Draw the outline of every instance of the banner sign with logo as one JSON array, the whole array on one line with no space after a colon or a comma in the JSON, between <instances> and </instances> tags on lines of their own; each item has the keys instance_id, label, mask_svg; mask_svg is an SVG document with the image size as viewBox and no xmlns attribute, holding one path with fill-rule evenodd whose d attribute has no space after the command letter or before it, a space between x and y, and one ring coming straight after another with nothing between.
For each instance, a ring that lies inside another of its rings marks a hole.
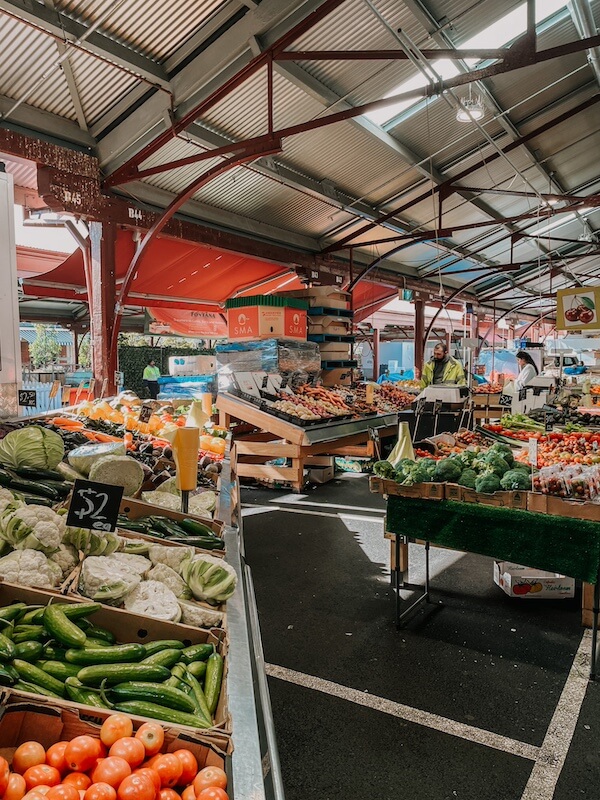
<instances>
[{"instance_id":1,"label":"banner sign with logo","mask_svg":"<svg viewBox=\"0 0 600 800\"><path fill-rule=\"evenodd\" d=\"M151 308L146 309L145 333L150 335L183 336L193 338L223 338L227 336L227 325L223 314L218 311L201 311L181 309Z\"/></svg>"},{"instance_id":2,"label":"banner sign with logo","mask_svg":"<svg viewBox=\"0 0 600 800\"><path fill-rule=\"evenodd\" d=\"M557 294L557 307L556 326L558 330L567 330L600 329L600 286L595 287L584 287L559 290Z\"/></svg>"}]
</instances>

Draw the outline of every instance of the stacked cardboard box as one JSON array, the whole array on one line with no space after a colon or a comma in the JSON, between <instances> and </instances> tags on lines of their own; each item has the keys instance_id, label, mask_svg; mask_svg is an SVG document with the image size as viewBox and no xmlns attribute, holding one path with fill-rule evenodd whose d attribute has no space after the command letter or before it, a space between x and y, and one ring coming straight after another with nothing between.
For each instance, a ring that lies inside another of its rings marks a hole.
<instances>
[{"instance_id":1,"label":"stacked cardboard box","mask_svg":"<svg viewBox=\"0 0 600 800\"><path fill-rule=\"evenodd\" d=\"M321 354L321 378L325 386L332 386L338 384L349 385L352 380L352 371L356 364L352 355L352 345L354 341L352 329L351 295L335 287L326 286L309 288L289 293L292 295L307 300L309 304L308 315L308 339L317 343Z\"/></svg>"}]
</instances>

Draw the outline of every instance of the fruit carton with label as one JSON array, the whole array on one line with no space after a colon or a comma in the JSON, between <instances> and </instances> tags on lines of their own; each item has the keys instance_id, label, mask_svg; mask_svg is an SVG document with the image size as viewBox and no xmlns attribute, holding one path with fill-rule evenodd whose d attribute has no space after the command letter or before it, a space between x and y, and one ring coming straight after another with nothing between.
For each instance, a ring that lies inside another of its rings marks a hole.
<instances>
[{"instance_id":1,"label":"fruit carton with label","mask_svg":"<svg viewBox=\"0 0 600 800\"><path fill-rule=\"evenodd\" d=\"M574 597L575 585L575 580L569 577L504 561L494 561L494 582L507 594L512 597L528 599L564 599Z\"/></svg>"}]
</instances>

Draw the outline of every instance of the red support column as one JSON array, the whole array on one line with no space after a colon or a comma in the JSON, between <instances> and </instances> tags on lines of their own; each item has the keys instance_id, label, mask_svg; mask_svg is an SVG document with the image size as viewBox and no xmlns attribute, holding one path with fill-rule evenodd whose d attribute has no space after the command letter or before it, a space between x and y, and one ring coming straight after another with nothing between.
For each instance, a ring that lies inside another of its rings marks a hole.
<instances>
[{"instance_id":1,"label":"red support column","mask_svg":"<svg viewBox=\"0 0 600 800\"><path fill-rule=\"evenodd\" d=\"M115 373L117 369L117 359L116 348L111 354L110 343L115 317L115 300L116 296L115 271L116 226L112 223L91 222L89 227L91 247L91 275L93 300L90 312L93 333L92 344L92 368L95 381L96 393L100 392L106 379L105 397L116 393Z\"/></svg>"},{"instance_id":2,"label":"red support column","mask_svg":"<svg viewBox=\"0 0 600 800\"><path fill-rule=\"evenodd\" d=\"M379 376L379 359L380 333L379 329L375 328L373 330L373 380L376 381Z\"/></svg>"},{"instance_id":3,"label":"red support column","mask_svg":"<svg viewBox=\"0 0 600 800\"><path fill-rule=\"evenodd\" d=\"M421 379L424 361L425 339L425 301L421 299L414 299L415 312L414 335L415 378Z\"/></svg>"}]
</instances>

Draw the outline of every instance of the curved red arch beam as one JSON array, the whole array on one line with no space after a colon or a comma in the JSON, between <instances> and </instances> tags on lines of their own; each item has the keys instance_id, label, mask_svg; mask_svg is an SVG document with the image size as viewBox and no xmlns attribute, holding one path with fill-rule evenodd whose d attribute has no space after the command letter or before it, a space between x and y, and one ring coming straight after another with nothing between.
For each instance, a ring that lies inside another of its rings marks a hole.
<instances>
[{"instance_id":1,"label":"curved red arch beam","mask_svg":"<svg viewBox=\"0 0 600 800\"><path fill-rule=\"evenodd\" d=\"M281 152L281 141L274 140L259 148L253 147L251 152L244 153L233 156L213 167L199 177L174 199L144 236L137 249L129 266L117 298L115 309L115 317L111 334L110 351L113 358L116 352L124 303L136 273L141 267L145 256L151 243L177 212L197 191L219 175L241 164L256 160L257 158Z\"/></svg>"}]
</instances>

